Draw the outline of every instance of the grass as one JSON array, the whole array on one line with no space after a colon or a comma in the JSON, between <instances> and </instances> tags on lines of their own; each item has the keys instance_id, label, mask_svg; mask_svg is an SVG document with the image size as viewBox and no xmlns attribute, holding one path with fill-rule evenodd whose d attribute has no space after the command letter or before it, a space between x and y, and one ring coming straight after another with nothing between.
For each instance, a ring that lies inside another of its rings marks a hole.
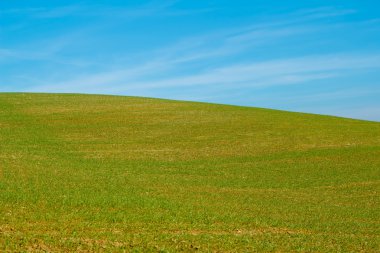
<instances>
[{"instance_id":1,"label":"grass","mask_svg":"<svg viewBox=\"0 0 380 253\"><path fill-rule=\"evenodd\" d=\"M179 251L224 252L285 251L298 252L380 252L380 123L326 116L305 114L253 108L130 97L61 94L22 94L2 93L0 97L0 251L34 251L175 252Z\"/></svg>"}]
</instances>

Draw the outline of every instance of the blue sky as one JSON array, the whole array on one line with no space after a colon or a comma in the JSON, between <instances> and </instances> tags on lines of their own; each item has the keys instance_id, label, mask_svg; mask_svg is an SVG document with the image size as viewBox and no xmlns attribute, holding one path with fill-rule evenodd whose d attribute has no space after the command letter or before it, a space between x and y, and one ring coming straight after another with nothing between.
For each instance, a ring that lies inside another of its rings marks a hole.
<instances>
[{"instance_id":1,"label":"blue sky","mask_svg":"<svg viewBox=\"0 0 380 253\"><path fill-rule=\"evenodd\" d=\"M155 97L253 106L334 115L380 121L380 1L336 0L301 1L227 0L206 0L202 1L186 0L136 1L72 1L0 0L0 92L56 92L112 94Z\"/></svg>"}]
</instances>

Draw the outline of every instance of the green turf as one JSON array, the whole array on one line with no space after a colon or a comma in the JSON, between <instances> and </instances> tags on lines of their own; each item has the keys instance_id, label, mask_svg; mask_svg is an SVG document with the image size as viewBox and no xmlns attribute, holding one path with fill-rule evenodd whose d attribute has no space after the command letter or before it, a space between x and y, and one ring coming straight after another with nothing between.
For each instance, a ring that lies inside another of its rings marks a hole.
<instances>
[{"instance_id":1,"label":"green turf","mask_svg":"<svg viewBox=\"0 0 380 253\"><path fill-rule=\"evenodd\" d=\"M175 252L179 251L224 252L284 251L347 252L380 252L380 123L332 117L253 108L144 98L88 95L20 94L0 94L0 251L100 251Z\"/></svg>"}]
</instances>

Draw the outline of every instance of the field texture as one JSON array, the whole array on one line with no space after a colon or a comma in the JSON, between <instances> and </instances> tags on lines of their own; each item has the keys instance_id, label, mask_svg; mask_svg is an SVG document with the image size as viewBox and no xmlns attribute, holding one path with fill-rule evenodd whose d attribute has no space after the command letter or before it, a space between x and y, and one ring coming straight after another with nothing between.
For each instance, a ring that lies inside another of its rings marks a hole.
<instances>
[{"instance_id":1,"label":"field texture","mask_svg":"<svg viewBox=\"0 0 380 253\"><path fill-rule=\"evenodd\" d=\"M288 251L343 252L380 252L380 123L254 108L128 97L80 95L26 94L0 94L0 251L34 251L175 252L179 251L222 252Z\"/></svg>"}]
</instances>

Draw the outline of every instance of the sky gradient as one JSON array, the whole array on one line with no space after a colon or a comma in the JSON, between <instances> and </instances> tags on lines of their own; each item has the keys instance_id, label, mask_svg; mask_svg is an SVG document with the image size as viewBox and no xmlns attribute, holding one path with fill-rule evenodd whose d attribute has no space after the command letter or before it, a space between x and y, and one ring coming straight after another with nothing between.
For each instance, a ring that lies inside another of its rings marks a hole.
<instances>
[{"instance_id":1,"label":"sky gradient","mask_svg":"<svg viewBox=\"0 0 380 253\"><path fill-rule=\"evenodd\" d=\"M346 117L380 121L380 1L334 0L303 1L223 0L195 1L186 0L136 1L72 1L0 0L0 92L45 92L92 93L141 96L231 104L342 116Z\"/></svg>"}]
</instances>

